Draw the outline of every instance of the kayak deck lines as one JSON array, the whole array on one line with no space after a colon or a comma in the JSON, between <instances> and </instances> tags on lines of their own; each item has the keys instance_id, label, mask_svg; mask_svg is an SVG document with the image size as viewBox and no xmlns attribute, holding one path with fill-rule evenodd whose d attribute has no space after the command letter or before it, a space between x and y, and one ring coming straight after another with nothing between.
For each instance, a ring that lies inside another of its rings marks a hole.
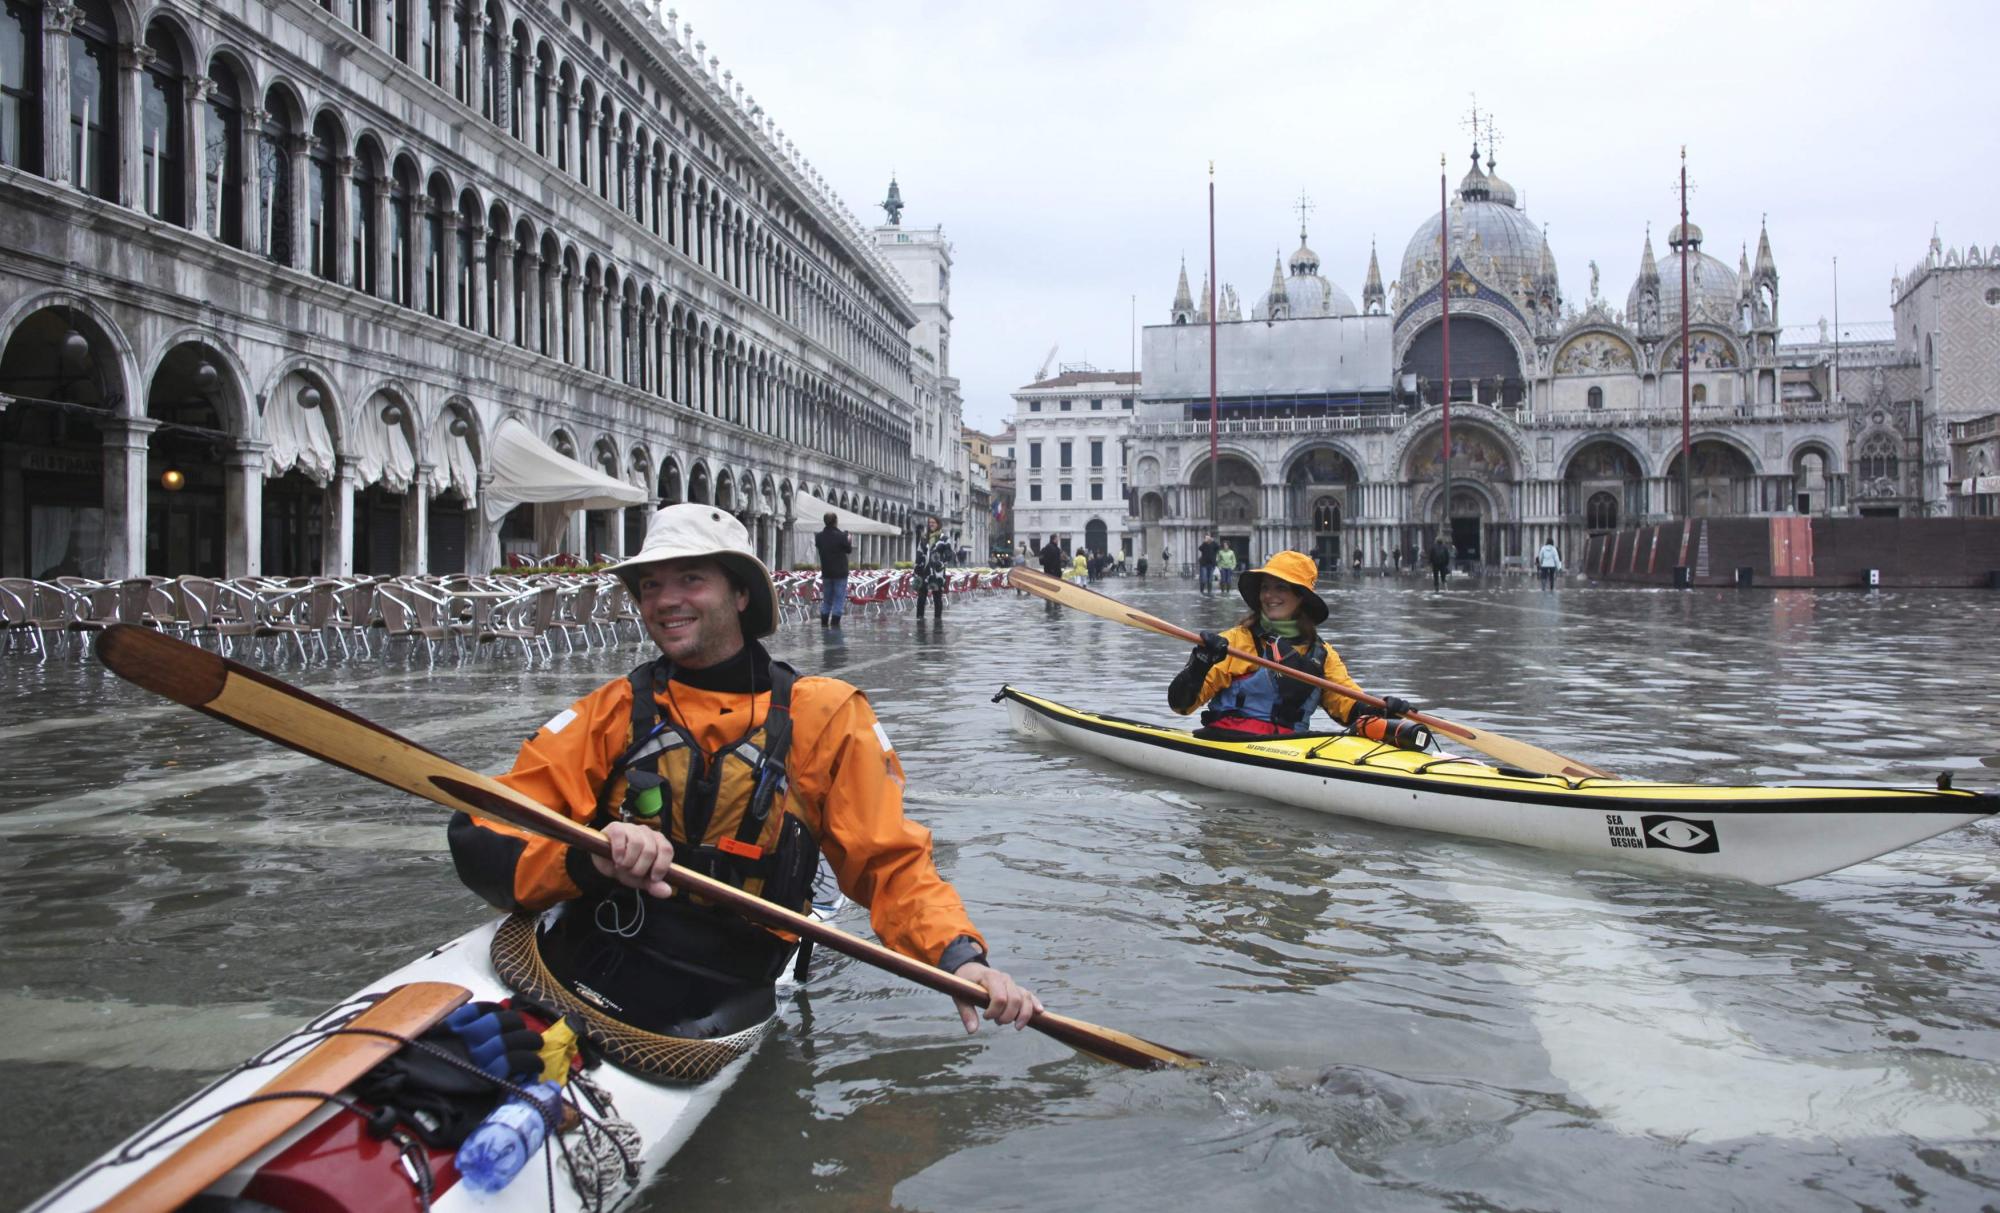
<instances>
[{"instance_id":1,"label":"kayak deck lines","mask_svg":"<svg viewBox=\"0 0 2000 1213\"><path fill-rule=\"evenodd\" d=\"M1080 710L1006 686L994 698L1005 702L1013 728L1144 771L1230 791L1240 791L1329 814L1424 830L1482 838L1705 877L1719 876L1775 886L1859 863L2000 811L2000 796L1960 789L1849 785L1725 785L1535 774L1453 755L1395 749L1361 737L1321 733L1227 741L1199 738L1183 730Z\"/></svg>"}]
</instances>

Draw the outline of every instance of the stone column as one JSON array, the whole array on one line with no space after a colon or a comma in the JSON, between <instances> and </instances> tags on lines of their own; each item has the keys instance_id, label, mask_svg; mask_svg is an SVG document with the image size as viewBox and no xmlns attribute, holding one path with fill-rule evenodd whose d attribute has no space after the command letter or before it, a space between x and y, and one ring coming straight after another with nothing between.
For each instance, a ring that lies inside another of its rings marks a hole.
<instances>
[{"instance_id":1,"label":"stone column","mask_svg":"<svg viewBox=\"0 0 2000 1213\"><path fill-rule=\"evenodd\" d=\"M473 226L470 235L471 264L462 271L465 281L465 312L460 318L460 323L476 333L487 334L487 291L488 271L486 233ZM455 237L452 243L455 250L458 243Z\"/></svg>"},{"instance_id":2,"label":"stone column","mask_svg":"<svg viewBox=\"0 0 2000 1213\"><path fill-rule=\"evenodd\" d=\"M619 379L620 363L616 355L618 351L620 297L609 291L600 291L600 345L602 357L599 368L607 378Z\"/></svg>"},{"instance_id":3,"label":"stone column","mask_svg":"<svg viewBox=\"0 0 2000 1213\"><path fill-rule=\"evenodd\" d=\"M335 196L332 207L334 219L333 243L335 251L334 280L349 287L360 287L362 266L355 263L352 253L352 234L357 217L353 213L353 180L355 161L352 156L340 155L335 160Z\"/></svg>"},{"instance_id":4,"label":"stone column","mask_svg":"<svg viewBox=\"0 0 2000 1213\"><path fill-rule=\"evenodd\" d=\"M215 87L211 78L190 74L185 81L183 113L184 131L184 180L183 193L187 229L212 237L207 220L208 189L206 122L208 100Z\"/></svg>"},{"instance_id":5,"label":"stone column","mask_svg":"<svg viewBox=\"0 0 2000 1213\"><path fill-rule=\"evenodd\" d=\"M538 149L538 153L554 163L554 120L558 106L551 104L552 81L537 59L533 77L534 99L524 115L524 124L532 120L537 132L532 145Z\"/></svg>"},{"instance_id":6,"label":"stone column","mask_svg":"<svg viewBox=\"0 0 2000 1213\"><path fill-rule=\"evenodd\" d=\"M103 433L103 483L105 578L115 580L145 573L149 439L160 423L150 418L117 417L99 423Z\"/></svg>"},{"instance_id":7,"label":"stone column","mask_svg":"<svg viewBox=\"0 0 2000 1213\"><path fill-rule=\"evenodd\" d=\"M578 149L580 141L578 134L578 101L573 95L563 93L558 96L559 105L551 108L560 110L560 114L552 113L552 119L560 123L559 146L564 144L561 169L573 175L577 172Z\"/></svg>"},{"instance_id":8,"label":"stone column","mask_svg":"<svg viewBox=\"0 0 2000 1213\"><path fill-rule=\"evenodd\" d=\"M595 134L597 127L597 114L591 111L580 111L581 131L578 146L578 181L589 187L595 183Z\"/></svg>"},{"instance_id":9,"label":"stone column","mask_svg":"<svg viewBox=\"0 0 2000 1213\"><path fill-rule=\"evenodd\" d=\"M290 210L291 233L288 264L294 268L310 270L311 254L305 244L309 228L308 223L309 200L307 182L310 165L307 152L312 139L311 135L294 133L287 136L283 144L286 160L286 170L291 189Z\"/></svg>"},{"instance_id":10,"label":"stone column","mask_svg":"<svg viewBox=\"0 0 2000 1213\"><path fill-rule=\"evenodd\" d=\"M528 350L546 355L547 350L542 338L541 319L543 311L543 297L544 286L541 273L541 259L536 251L531 248L525 252L522 263L522 272L524 276L521 342Z\"/></svg>"},{"instance_id":11,"label":"stone column","mask_svg":"<svg viewBox=\"0 0 2000 1213\"><path fill-rule=\"evenodd\" d=\"M626 210L643 227L646 223L646 210L648 202L649 178L649 158L645 145L635 140L630 170L628 176L630 193Z\"/></svg>"},{"instance_id":12,"label":"stone column","mask_svg":"<svg viewBox=\"0 0 2000 1213\"><path fill-rule=\"evenodd\" d=\"M414 478L402 501L399 574L408 576L428 572L427 508L429 499L428 486L436 465L421 462L416 464Z\"/></svg>"},{"instance_id":13,"label":"stone column","mask_svg":"<svg viewBox=\"0 0 2000 1213\"><path fill-rule=\"evenodd\" d=\"M516 244L511 238L503 236L497 243L498 260L495 311L497 330L493 335L511 345L519 341L519 330L516 323L516 288L514 268ZM525 303L521 309L525 314Z\"/></svg>"},{"instance_id":14,"label":"stone column","mask_svg":"<svg viewBox=\"0 0 2000 1213\"><path fill-rule=\"evenodd\" d=\"M337 459L334 473L326 488L323 530L321 571L323 576L349 576L353 571L354 520L354 497L353 466L345 456Z\"/></svg>"},{"instance_id":15,"label":"stone column","mask_svg":"<svg viewBox=\"0 0 2000 1213\"><path fill-rule=\"evenodd\" d=\"M487 521L484 505L491 483L491 474L483 471L477 479L476 500L468 505L468 540L467 569L475 573L482 573L501 564L499 535L500 523Z\"/></svg>"},{"instance_id":16,"label":"stone column","mask_svg":"<svg viewBox=\"0 0 2000 1213\"><path fill-rule=\"evenodd\" d=\"M509 32L499 40L498 49L501 59L497 74L494 121L499 128L511 135L516 129L513 119L516 106L516 99L513 94L514 84L514 58L519 45L518 40ZM525 121L520 129L525 140L526 128Z\"/></svg>"},{"instance_id":17,"label":"stone column","mask_svg":"<svg viewBox=\"0 0 2000 1213\"><path fill-rule=\"evenodd\" d=\"M645 392L655 392L654 357L653 359L655 314L653 304L646 300L640 306L635 323L635 330L637 349L635 355L637 370L635 381L638 388Z\"/></svg>"},{"instance_id":18,"label":"stone column","mask_svg":"<svg viewBox=\"0 0 2000 1213\"><path fill-rule=\"evenodd\" d=\"M410 199L411 221L411 249L412 307L429 315L431 306L428 295L433 275L433 252L431 246L429 217L432 209L432 201L427 193L419 192Z\"/></svg>"},{"instance_id":19,"label":"stone column","mask_svg":"<svg viewBox=\"0 0 2000 1213\"><path fill-rule=\"evenodd\" d=\"M390 176L376 176L373 197L370 203L375 270L374 297L387 300L394 298L395 288L392 278L393 252L393 223L390 208L390 197L393 179L393 163L383 166Z\"/></svg>"},{"instance_id":20,"label":"stone column","mask_svg":"<svg viewBox=\"0 0 2000 1213\"><path fill-rule=\"evenodd\" d=\"M438 271L441 318L457 324L462 319L458 314L458 283L459 275L457 234L461 216L455 206L442 211L439 235L441 246Z\"/></svg>"},{"instance_id":21,"label":"stone column","mask_svg":"<svg viewBox=\"0 0 2000 1213\"><path fill-rule=\"evenodd\" d=\"M71 185L79 179L72 157L69 104L71 77L69 62L70 33L81 14L78 6L68 0L50 0L42 8L42 136L44 173L52 182Z\"/></svg>"},{"instance_id":22,"label":"stone column","mask_svg":"<svg viewBox=\"0 0 2000 1213\"><path fill-rule=\"evenodd\" d=\"M625 553L624 539L625 507L616 507L607 511L607 525L605 531L607 551L614 556L621 556ZM584 553L586 558L593 557L596 553Z\"/></svg>"},{"instance_id":23,"label":"stone column","mask_svg":"<svg viewBox=\"0 0 2000 1213\"><path fill-rule=\"evenodd\" d=\"M119 109L118 187L115 196L120 205L143 211L145 198L142 108L140 101L146 70L156 61L157 53L141 44L121 47L116 85ZM67 107L67 94L58 102Z\"/></svg>"},{"instance_id":24,"label":"stone column","mask_svg":"<svg viewBox=\"0 0 2000 1213\"><path fill-rule=\"evenodd\" d=\"M681 198L681 189L678 181L670 176L667 181L666 196L667 205L666 218L662 233L664 239L671 246L676 244L677 234L685 235L685 223L680 214Z\"/></svg>"},{"instance_id":25,"label":"stone column","mask_svg":"<svg viewBox=\"0 0 2000 1213\"><path fill-rule=\"evenodd\" d=\"M269 443L240 438L223 456L225 476L225 575L229 577L255 576L261 573L261 550L262 494L265 456Z\"/></svg>"},{"instance_id":26,"label":"stone column","mask_svg":"<svg viewBox=\"0 0 2000 1213\"><path fill-rule=\"evenodd\" d=\"M586 370L599 369L595 364L598 341L591 322L601 311L599 305L601 289L595 281L586 281L582 292L581 313L577 320L576 339L582 350L576 364Z\"/></svg>"}]
</instances>

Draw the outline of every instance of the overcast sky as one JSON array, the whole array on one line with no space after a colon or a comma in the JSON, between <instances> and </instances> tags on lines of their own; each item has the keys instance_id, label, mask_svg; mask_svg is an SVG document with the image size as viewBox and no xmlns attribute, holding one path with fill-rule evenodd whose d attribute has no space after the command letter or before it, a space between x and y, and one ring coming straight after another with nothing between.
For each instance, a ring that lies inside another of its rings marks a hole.
<instances>
[{"instance_id":1,"label":"overcast sky","mask_svg":"<svg viewBox=\"0 0 2000 1213\"><path fill-rule=\"evenodd\" d=\"M1659 253L1678 206L1673 183L1685 142L1705 251L1733 265L1768 212L1786 325L1834 314L1833 258L1839 257L1841 326L1888 320L1888 279L1920 257L1936 223L1946 246L2000 243L2000 3L1685 1L1670 8L1577 3L1156 3L864 4L841 0L682 5L681 14L865 221L874 224L892 170L902 183L906 227L943 226L955 249L953 355L969 425L997 432L1048 350L1107 369L1128 369L1134 295L1140 325L1165 323L1182 255L1197 292L1206 255L1206 164L1216 161L1218 272L1249 308L1269 284L1273 254L1297 247L1297 195L1311 195L1310 239L1328 277L1359 302L1372 239L1390 282L1413 230L1437 205L1439 153L1448 153L1452 186L1466 170L1472 97L1497 120L1499 173L1521 191L1524 211L1549 231L1566 302L1582 305L1595 259L1606 298L1622 310L1651 220Z\"/></svg>"}]
</instances>

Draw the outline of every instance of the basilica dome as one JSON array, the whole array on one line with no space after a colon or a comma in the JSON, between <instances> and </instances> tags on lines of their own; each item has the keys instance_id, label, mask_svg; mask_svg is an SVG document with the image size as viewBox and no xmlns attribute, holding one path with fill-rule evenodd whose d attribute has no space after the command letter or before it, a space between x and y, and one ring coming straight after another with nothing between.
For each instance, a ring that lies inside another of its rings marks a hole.
<instances>
[{"instance_id":1,"label":"basilica dome","mask_svg":"<svg viewBox=\"0 0 2000 1213\"><path fill-rule=\"evenodd\" d=\"M1727 325L1733 320L1740 295L1741 284L1738 274L1723 261L1701 251L1703 233L1699 227L1690 223L1685 230L1678 223L1668 235L1669 255L1658 262L1658 320L1661 327L1677 329L1680 313L1682 258L1686 257L1691 302L1689 319ZM1636 324L1648 268L1642 260L1641 272L1628 295L1627 314ZM1650 240L1645 258L1650 261Z\"/></svg>"},{"instance_id":2,"label":"basilica dome","mask_svg":"<svg viewBox=\"0 0 2000 1213\"><path fill-rule=\"evenodd\" d=\"M1451 212L1453 256L1485 284L1502 293L1519 298L1528 297L1543 259L1544 234L1516 204L1514 187L1481 169L1475 150L1471 168L1461 182ZM1434 212L1426 218L1409 240L1400 268L1405 300L1431 284L1433 276L1426 266L1438 258L1440 217Z\"/></svg>"},{"instance_id":3,"label":"basilica dome","mask_svg":"<svg viewBox=\"0 0 2000 1213\"><path fill-rule=\"evenodd\" d=\"M1357 315L1359 311L1349 296L1338 286L1320 275L1320 257L1307 245L1305 234L1302 230L1300 247L1289 258L1289 274L1281 278L1275 265L1272 286L1253 309L1252 319L1271 319L1274 314L1274 301L1282 290L1286 315L1290 318Z\"/></svg>"}]
</instances>

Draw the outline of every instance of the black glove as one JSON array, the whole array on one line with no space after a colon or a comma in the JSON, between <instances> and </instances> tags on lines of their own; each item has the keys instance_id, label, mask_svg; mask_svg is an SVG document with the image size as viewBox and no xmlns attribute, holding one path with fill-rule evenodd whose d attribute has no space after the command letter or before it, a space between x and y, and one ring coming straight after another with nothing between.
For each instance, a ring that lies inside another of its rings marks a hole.
<instances>
[{"instance_id":1,"label":"black glove","mask_svg":"<svg viewBox=\"0 0 2000 1213\"><path fill-rule=\"evenodd\" d=\"M1221 635L1212 631L1201 631L1199 635L1199 642L1192 652L1191 659L1207 665L1213 665L1228 657L1228 644Z\"/></svg>"},{"instance_id":2,"label":"black glove","mask_svg":"<svg viewBox=\"0 0 2000 1213\"><path fill-rule=\"evenodd\" d=\"M1400 696L1392 695L1382 695L1381 714L1389 718L1397 718L1405 716L1416 710L1410 702Z\"/></svg>"}]
</instances>

